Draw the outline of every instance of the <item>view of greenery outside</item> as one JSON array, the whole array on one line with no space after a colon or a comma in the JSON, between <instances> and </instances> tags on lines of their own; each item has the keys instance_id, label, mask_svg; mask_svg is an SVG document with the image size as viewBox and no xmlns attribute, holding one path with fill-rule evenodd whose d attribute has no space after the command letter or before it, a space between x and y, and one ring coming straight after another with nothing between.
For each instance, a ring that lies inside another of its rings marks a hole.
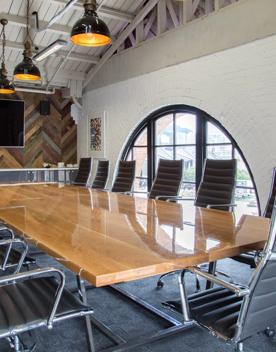
<instances>
[{"instance_id":1,"label":"view of greenery outside","mask_svg":"<svg viewBox=\"0 0 276 352\"><path fill-rule=\"evenodd\" d=\"M247 170L243 170L239 169L237 171L237 177L236 175L237 180L250 180L250 176Z\"/></svg>"},{"instance_id":2,"label":"view of greenery outside","mask_svg":"<svg viewBox=\"0 0 276 352\"><path fill-rule=\"evenodd\" d=\"M196 171L195 166L193 166L187 169L184 169L183 174L183 178L185 182L194 182L195 180L195 175L196 177L195 173Z\"/></svg>"}]
</instances>

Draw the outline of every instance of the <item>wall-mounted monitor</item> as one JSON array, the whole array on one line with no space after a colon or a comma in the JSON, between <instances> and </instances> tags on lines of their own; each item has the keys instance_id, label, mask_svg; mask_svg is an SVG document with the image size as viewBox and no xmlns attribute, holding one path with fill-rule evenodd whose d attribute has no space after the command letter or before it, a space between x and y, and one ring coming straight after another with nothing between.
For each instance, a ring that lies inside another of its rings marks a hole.
<instances>
[{"instance_id":1,"label":"wall-mounted monitor","mask_svg":"<svg viewBox=\"0 0 276 352\"><path fill-rule=\"evenodd\" d=\"M20 100L12 100L0 99L0 148L24 148L24 114L25 106L24 101Z\"/></svg>"}]
</instances>

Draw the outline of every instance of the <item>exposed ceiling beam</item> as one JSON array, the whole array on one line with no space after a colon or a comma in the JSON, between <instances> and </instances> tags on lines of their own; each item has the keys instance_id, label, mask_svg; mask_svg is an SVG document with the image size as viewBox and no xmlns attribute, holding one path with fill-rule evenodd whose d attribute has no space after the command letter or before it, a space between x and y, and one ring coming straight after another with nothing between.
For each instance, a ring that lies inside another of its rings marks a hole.
<instances>
[{"instance_id":1,"label":"exposed ceiling beam","mask_svg":"<svg viewBox=\"0 0 276 352\"><path fill-rule=\"evenodd\" d=\"M179 26L179 21L177 16L173 5L171 0L167 0L167 7L172 20L175 27Z\"/></svg>"},{"instance_id":2,"label":"exposed ceiling beam","mask_svg":"<svg viewBox=\"0 0 276 352\"><path fill-rule=\"evenodd\" d=\"M157 35L159 35L167 30L167 9L166 0L159 0L157 7Z\"/></svg>"},{"instance_id":3,"label":"exposed ceiling beam","mask_svg":"<svg viewBox=\"0 0 276 352\"><path fill-rule=\"evenodd\" d=\"M123 12L119 10L114 9L109 7L103 6L102 5L98 11L98 13L100 16L114 19L127 22L131 22L134 18L135 16L131 14ZM83 3L79 2L75 3L77 4L74 4L73 8L77 10L83 11ZM59 4L65 5L67 2L67 0L50 0L53 2Z\"/></svg>"},{"instance_id":4,"label":"exposed ceiling beam","mask_svg":"<svg viewBox=\"0 0 276 352\"><path fill-rule=\"evenodd\" d=\"M97 57L93 56L89 56L76 53L71 53L71 54L68 58L68 60L70 60L88 63L95 64L100 60ZM24 44L22 43L7 41L6 43L6 47L12 49L19 50L19 51L24 49ZM66 56L68 52L63 50L61 50L57 52L51 55L51 56L66 57ZM46 47L40 47L39 46L40 50L42 50Z\"/></svg>"},{"instance_id":5,"label":"exposed ceiling beam","mask_svg":"<svg viewBox=\"0 0 276 352\"><path fill-rule=\"evenodd\" d=\"M145 38L147 38L150 30L151 30L151 29L156 18L156 9L154 9L151 14L150 17L149 17L144 29L144 34Z\"/></svg>"},{"instance_id":6,"label":"exposed ceiling beam","mask_svg":"<svg viewBox=\"0 0 276 352\"><path fill-rule=\"evenodd\" d=\"M126 28L121 34L118 38L102 57L98 63L88 72L87 77L84 82L84 87L86 87L95 75L102 67L111 56L117 51L120 46L127 38L133 31L137 26L148 14L155 6L158 2L160 0L149 0L146 4L139 12L134 19Z\"/></svg>"},{"instance_id":7,"label":"exposed ceiling beam","mask_svg":"<svg viewBox=\"0 0 276 352\"><path fill-rule=\"evenodd\" d=\"M13 15L5 13L2 13L0 14L1 18L4 18L8 20L10 25L11 24L16 26L25 27L26 29L27 25L27 21L25 17L23 16ZM48 27L47 31L50 31L65 35L67 35L71 32L71 28L68 26L56 24L53 24L49 29ZM43 21L40 21L40 26L42 27L47 26L47 22Z\"/></svg>"},{"instance_id":8,"label":"exposed ceiling beam","mask_svg":"<svg viewBox=\"0 0 276 352\"><path fill-rule=\"evenodd\" d=\"M186 0L185 2L183 1L180 7L180 9L182 9L181 17L182 19L182 24L186 24L188 22L192 20L193 16L193 0Z\"/></svg>"},{"instance_id":9,"label":"exposed ceiling beam","mask_svg":"<svg viewBox=\"0 0 276 352\"><path fill-rule=\"evenodd\" d=\"M201 0L194 0L193 3L192 8L193 6L192 10L194 15L199 5Z\"/></svg>"},{"instance_id":10,"label":"exposed ceiling beam","mask_svg":"<svg viewBox=\"0 0 276 352\"><path fill-rule=\"evenodd\" d=\"M208 14L212 12L213 11L214 1L212 0L205 0L205 10L206 14Z\"/></svg>"},{"instance_id":11,"label":"exposed ceiling beam","mask_svg":"<svg viewBox=\"0 0 276 352\"><path fill-rule=\"evenodd\" d=\"M216 11L220 10L220 9L224 4L225 1L223 0L215 0L214 4L215 10Z\"/></svg>"}]
</instances>

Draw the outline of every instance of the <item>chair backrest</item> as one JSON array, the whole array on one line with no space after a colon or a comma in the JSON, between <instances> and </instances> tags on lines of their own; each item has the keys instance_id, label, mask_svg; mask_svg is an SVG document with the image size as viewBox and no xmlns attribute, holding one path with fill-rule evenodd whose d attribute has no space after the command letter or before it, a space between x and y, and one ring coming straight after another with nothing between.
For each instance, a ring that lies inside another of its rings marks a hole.
<instances>
[{"instance_id":1,"label":"chair backrest","mask_svg":"<svg viewBox=\"0 0 276 352\"><path fill-rule=\"evenodd\" d=\"M181 185L183 172L183 160L168 160L160 159L155 180L154 181L150 191L149 198L155 198L158 196L178 196ZM166 200L164 197L162 200Z\"/></svg>"},{"instance_id":2,"label":"chair backrest","mask_svg":"<svg viewBox=\"0 0 276 352\"><path fill-rule=\"evenodd\" d=\"M268 200L263 216L269 218L271 218L272 214L273 206L275 201L276 191L276 168L273 169L273 174L271 187L269 196Z\"/></svg>"},{"instance_id":3,"label":"chair backrest","mask_svg":"<svg viewBox=\"0 0 276 352\"><path fill-rule=\"evenodd\" d=\"M120 161L118 170L117 175L113 184L111 191L114 192L130 192L132 189L135 177L135 171L136 161Z\"/></svg>"},{"instance_id":4,"label":"chair backrest","mask_svg":"<svg viewBox=\"0 0 276 352\"><path fill-rule=\"evenodd\" d=\"M268 240L263 252L262 258L252 275L249 286L250 294L244 298L239 317L238 325L239 327L236 332L236 337L242 339L242 340L258 332L263 331L266 327L270 327L276 325L276 246L276 223L275 218L276 214L274 205L272 214L272 218Z\"/></svg>"},{"instance_id":5,"label":"chair backrest","mask_svg":"<svg viewBox=\"0 0 276 352\"><path fill-rule=\"evenodd\" d=\"M109 161L107 160L99 160L98 163L96 175L91 187L91 188L96 189L104 189L106 185L108 179L109 167Z\"/></svg>"},{"instance_id":6,"label":"chair backrest","mask_svg":"<svg viewBox=\"0 0 276 352\"><path fill-rule=\"evenodd\" d=\"M237 162L236 159L224 160L218 160L206 159L202 178L197 194L195 202L195 206L206 207L209 205L220 204L231 204L233 200L234 196L235 188L235 182ZM223 210L229 210L229 206L224 207L219 207L216 209Z\"/></svg>"},{"instance_id":7,"label":"chair backrest","mask_svg":"<svg viewBox=\"0 0 276 352\"><path fill-rule=\"evenodd\" d=\"M79 169L76 177L73 183L76 184L82 185L86 185L88 181L90 174L91 170L91 166L92 162L91 163L91 158L81 158L80 161Z\"/></svg>"}]
</instances>

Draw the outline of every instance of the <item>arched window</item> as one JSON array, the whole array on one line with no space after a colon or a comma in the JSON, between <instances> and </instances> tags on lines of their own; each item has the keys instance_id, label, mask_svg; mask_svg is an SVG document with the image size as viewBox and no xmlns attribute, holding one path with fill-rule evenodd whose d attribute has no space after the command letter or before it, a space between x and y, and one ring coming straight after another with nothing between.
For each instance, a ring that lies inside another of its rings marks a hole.
<instances>
[{"instance_id":1,"label":"arched window","mask_svg":"<svg viewBox=\"0 0 276 352\"><path fill-rule=\"evenodd\" d=\"M235 141L227 131L213 118L205 112L190 106L177 105L161 109L152 114L141 123L131 136L127 144L123 153L123 159L128 160L136 160L136 178L134 187L134 191L138 193L145 193L150 190L151 185L154 178L159 159L184 159L183 182L181 190L181 195L185 197L195 197L196 192L200 182L205 158L218 159L225 159L236 158L238 162L236 181L236 187L235 202L238 206L236 211L241 214L259 214L259 202L253 177L248 165L240 149Z\"/></svg>"}]
</instances>

